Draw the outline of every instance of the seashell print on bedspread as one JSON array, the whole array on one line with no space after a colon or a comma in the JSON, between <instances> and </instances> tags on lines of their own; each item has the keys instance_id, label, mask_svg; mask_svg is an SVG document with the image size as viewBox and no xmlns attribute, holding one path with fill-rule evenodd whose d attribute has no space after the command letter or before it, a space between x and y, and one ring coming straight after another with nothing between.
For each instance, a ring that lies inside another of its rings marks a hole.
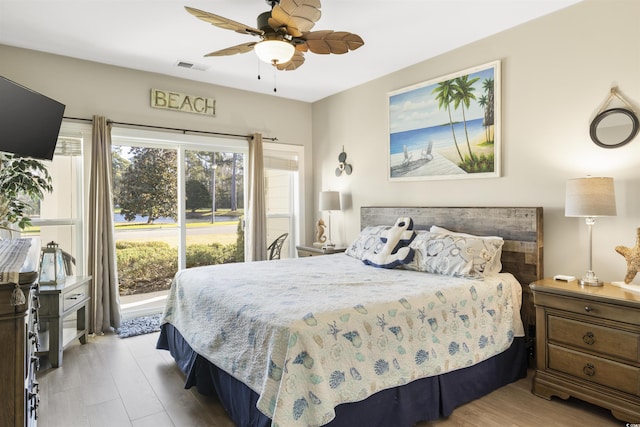
<instances>
[{"instance_id":1,"label":"seashell print on bedspread","mask_svg":"<svg viewBox=\"0 0 640 427\"><path fill-rule=\"evenodd\" d=\"M321 426L335 418L334 407L342 403L360 401L380 390L476 364L507 349L515 337L524 335L520 317L521 285L509 274L501 274L480 280L465 279L397 269L390 270L374 268L344 254L192 268L178 272L172 284L162 322L172 323L194 350L259 393L258 408L273 420L273 426Z\"/></svg>"}]
</instances>

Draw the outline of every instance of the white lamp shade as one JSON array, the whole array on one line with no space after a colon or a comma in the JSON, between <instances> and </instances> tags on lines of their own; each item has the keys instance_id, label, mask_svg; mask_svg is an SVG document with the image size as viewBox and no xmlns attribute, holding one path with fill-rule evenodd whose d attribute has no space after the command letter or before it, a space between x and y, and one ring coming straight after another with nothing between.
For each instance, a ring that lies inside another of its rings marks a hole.
<instances>
[{"instance_id":1,"label":"white lamp shade","mask_svg":"<svg viewBox=\"0 0 640 427\"><path fill-rule=\"evenodd\" d=\"M290 61L294 54L295 48L291 43L280 40L265 40L256 44L254 47L256 54L261 61L271 64L283 64Z\"/></svg>"},{"instance_id":2,"label":"white lamp shade","mask_svg":"<svg viewBox=\"0 0 640 427\"><path fill-rule=\"evenodd\" d=\"M585 217L616 216L616 207L614 185L613 178L607 177L587 177L585 178L577 178L568 180L566 186L565 216L572 217Z\"/></svg>"},{"instance_id":3,"label":"white lamp shade","mask_svg":"<svg viewBox=\"0 0 640 427\"><path fill-rule=\"evenodd\" d=\"M322 211L341 210L340 199L340 193L336 191L321 191L319 197L319 210Z\"/></svg>"}]
</instances>

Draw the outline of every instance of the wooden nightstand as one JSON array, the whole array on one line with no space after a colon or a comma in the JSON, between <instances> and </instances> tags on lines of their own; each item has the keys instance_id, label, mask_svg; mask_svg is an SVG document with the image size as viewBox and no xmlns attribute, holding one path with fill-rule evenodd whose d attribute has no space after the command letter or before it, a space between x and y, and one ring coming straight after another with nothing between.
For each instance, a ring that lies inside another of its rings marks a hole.
<instances>
[{"instance_id":1,"label":"wooden nightstand","mask_svg":"<svg viewBox=\"0 0 640 427\"><path fill-rule=\"evenodd\" d=\"M344 252L346 248L335 247L331 248L322 248L311 246L300 245L296 246L298 257L305 257L332 254Z\"/></svg>"},{"instance_id":2,"label":"wooden nightstand","mask_svg":"<svg viewBox=\"0 0 640 427\"><path fill-rule=\"evenodd\" d=\"M87 339L86 307L89 301L91 276L69 276L64 283L53 285L40 285L39 289L40 311L39 309L40 323L39 337L40 349L36 354L40 356L48 355L51 366L55 368L62 364L63 352L64 348L75 339L79 339L81 344L85 344Z\"/></svg>"},{"instance_id":3,"label":"wooden nightstand","mask_svg":"<svg viewBox=\"0 0 640 427\"><path fill-rule=\"evenodd\" d=\"M530 284L536 309L537 367L533 380L532 393L549 400L553 395L566 399L572 396L611 410L614 417L627 422L640 423L640 293L630 292L609 283L601 287L581 287L576 281L568 282L545 279Z\"/></svg>"}]
</instances>

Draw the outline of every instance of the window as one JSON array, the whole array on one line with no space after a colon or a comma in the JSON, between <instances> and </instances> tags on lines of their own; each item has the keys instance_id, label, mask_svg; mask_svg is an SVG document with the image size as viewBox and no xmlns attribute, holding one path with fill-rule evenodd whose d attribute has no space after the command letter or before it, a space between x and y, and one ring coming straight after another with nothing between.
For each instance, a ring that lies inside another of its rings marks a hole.
<instances>
[{"instance_id":1,"label":"window","mask_svg":"<svg viewBox=\"0 0 640 427\"><path fill-rule=\"evenodd\" d=\"M246 192L245 172L248 142L242 139L230 139L113 127L112 132L115 235L123 316L128 317L161 311L171 279L178 269L227 261L231 256L235 260L244 260L243 218ZM91 126L87 124L63 123L53 161L45 162L53 180L54 191L44 197L32 216L32 226L24 235L41 235L42 245L53 240L77 260L75 274L86 274L86 205L90 159L83 146L90 147ZM299 221L303 196L300 182L303 160L303 147L277 143L265 143L265 184L267 211L267 237L269 242L284 232L289 234L282 253L282 257L294 257L300 231ZM136 156L155 156L149 164L163 162L176 183L163 187L174 202L174 210L157 215L141 215L131 206L123 211L121 198L126 172ZM132 284L144 291L155 291L145 295L121 289ZM239 253L229 254L229 247L234 245ZM147 269L145 262L155 263L156 267ZM152 281L163 282L161 287L151 285ZM162 278L147 274L156 271ZM124 219L128 212L131 222Z\"/></svg>"},{"instance_id":2,"label":"window","mask_svg":"<svg viewBox=\"0 0 640 427\"><path fill-rule=\"evenodd\" d=\"M288 233L288 238L285 240L280 257L295 257L295 246L299 239L300 231L299 226L301 193L300 184L301 168L303 157L303 147L283 144L263 143L264 151L265 185L265 199L267 215L267 242L272 242L283 233Z\"/></svg>"},{"instance_id":3,"label":"window","mask_svg":"<svg viewBox=\"0 0 640 427\"><path fill-rule=\"evenodd\" d=\"M42 246L51 241L58 243L59 247L76 259L74 274L79 275L85 274L86 270L85 261L86 257L84 238L85 234L84 223L84 170L83 145L88 135L89 141L91 129L85 125L80 125L63 122L52 161L43 161L52 177L53 192L45 194L39 205L34 206L34 214L31 216L33 225L23 232L23 236L40 236Z\"/></svg>"}]
</instances>

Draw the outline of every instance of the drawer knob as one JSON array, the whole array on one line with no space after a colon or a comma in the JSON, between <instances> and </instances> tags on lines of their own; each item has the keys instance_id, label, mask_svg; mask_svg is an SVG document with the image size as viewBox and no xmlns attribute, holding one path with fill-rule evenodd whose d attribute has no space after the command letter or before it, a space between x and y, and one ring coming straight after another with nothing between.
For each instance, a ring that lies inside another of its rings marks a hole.
<instances>
[{"instance_id":1,"label":"drawer knob","mask_svg":"<svg viewBox=\"0 0 640 427\"><path fill-rule=\"evenodd\" d=\"M583 340L585 344L591 345L595 343L595 337L593 333L592 332L588 332L583 336Z\"/></svg>"},{"instance_id":2,"label":"drawer knob","mask_svg":"<svg viewBox=\"0 0 640 427\"><path fill-rule=\"evenodd\" d=\"M584 308L586 312L591 312L593 309L589 306L585 306L585 308Z\"/></svg>"},{"instance_id":3,"label":"drawer knob","mask_svg":"<svg viewBox=\"0 0 640 427\"><path fill-rule=\"evenodd\" d=\"M34 367L36 371L40 369L39 357L35 356L31 356L30 361L33 366Z\"/></svg>"},{"instance_id":4,"label":"drawer knob","mask_svg":"<svg viewBox=\"0 0 640 427\"><path fill-rule=\"evenodd\" d=\"M596 370L594 365L590 363L587 363L583 368L583 373L588 376L593 376L596 374Z\"/></svg>"}]
</instances>

